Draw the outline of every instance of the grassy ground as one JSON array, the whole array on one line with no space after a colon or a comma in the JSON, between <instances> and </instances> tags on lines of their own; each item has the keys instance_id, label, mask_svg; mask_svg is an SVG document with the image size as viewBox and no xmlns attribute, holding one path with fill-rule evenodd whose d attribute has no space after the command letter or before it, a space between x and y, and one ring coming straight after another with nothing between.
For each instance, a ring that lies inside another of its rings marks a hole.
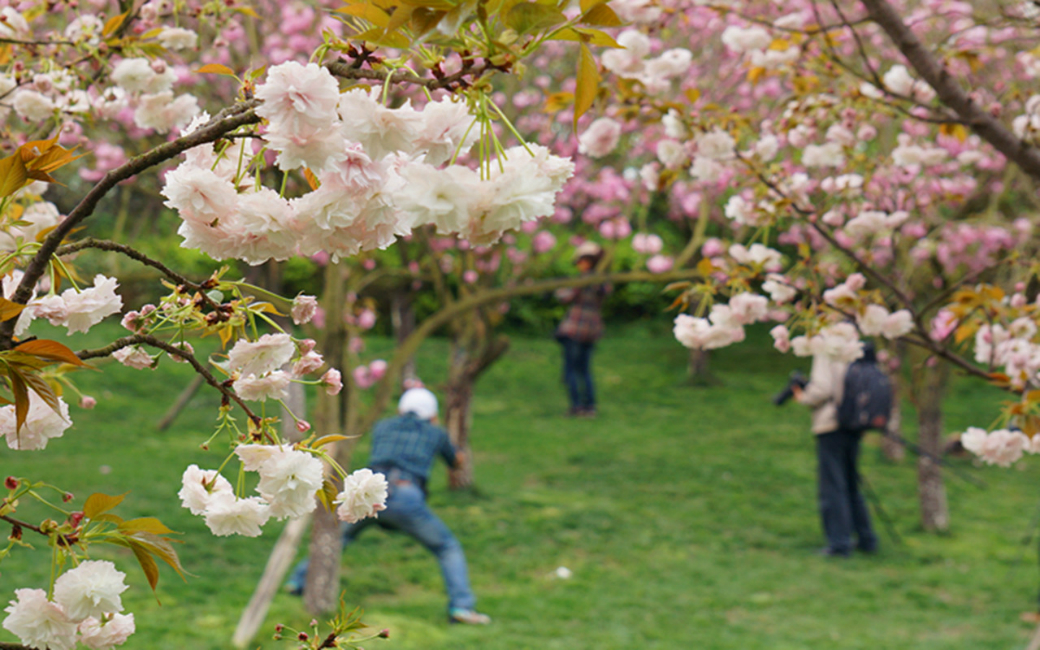
<instances>
[{"instance_id":1,"label":"grassy ground","mask_svg":"<svg viewBox=\"0 0 1040 650\"><path fill-rule=\"evenodd\" d=\"M448 627L443 620L444 596L434 560L412 541L373 529L345 553L343 586L347 603L362 605L371 624L392 629L391 640L365 644L370 649L437 649L792 648L1009 648L1022 646L1031 630L1018 616L1033 607L1039 582L1035 549L1021 543L1037 510L1034 458L1014 470L974 469L967 460L956 463L988 482L985 492L951 478L947 480L954 527L948 536L930 536L918 530L914 472L909 462L895 467L882 461L873 441L864 452L864 469L905 543L898 547L880 526L883 546L880 556L830 562L812 554L822 543L815 507L814 452L805 410L793 404L778 410L768 401L797 361L774 354L763 339L716 354L712 362L722 385L696 389L685 384L685 354L663 328L635 326L611 333L593 360L601 394L601 416L595 420L565 419L556 345L550 340L515 340L513 351L482 380L476 397L474 425L478 494L447 494L441 470L434 474L432 504L458 535L467 551L481 608L496 619L485 629ZM224 648L279 530L272 524L259 540L213 538L198 518L175 506L180 473L189 462L212 467L219 455L197 449L209 433L217 399L208 392L198 395L171 431L156 434L154 423L190 375L185 368L168 363L157 373L112 368L84 380L100 401L95 413L77 413L79 424L44 453L17 454L0 448L0 473L51 478L82 496L92 491L130 492L124 506L128 514L156 514L185 534L180 556L194 576L185 583L165 571L156 602L127 553L107 552L130 576L124 602L137 616L139 631L128 648ZM988 422L995 394L975 384L957 381L947 401L947 429ZM0 601L18 586L46 586L43 551L18 553L0 566ZM279 594L257 646L279 647L267 638L275 622L301 625L309 619L297 599ZM437 383L447 351L443 342L433 341L424 350L419 364L428 383ZM560 565L574 572L570 580L551 577Z\"/></svg>"}]
</instances>

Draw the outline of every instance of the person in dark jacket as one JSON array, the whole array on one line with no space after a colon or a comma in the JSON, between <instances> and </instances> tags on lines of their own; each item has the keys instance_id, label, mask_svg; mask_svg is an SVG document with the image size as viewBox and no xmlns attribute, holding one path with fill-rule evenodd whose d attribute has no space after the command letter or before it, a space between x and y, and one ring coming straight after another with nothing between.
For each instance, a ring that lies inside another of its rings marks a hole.
<instances>
[{"instance_id":1,"label":"person in dark jacket","mask_svg":"<svg viewBox=\"0 0 1040 650\"><path fill-rule=\"evenodd\" d=\"M435 458L439 456L451 467L458 467L464 460L462 453L455 450L446 431L437 425L438 403L433 393L424 388L411 388L402 395L398 406L399 416L381 421L374 427L369 468L385 475L389 486L386 507L376 518L367 518L343 526L344 548L371 524L408 534L434 554L439 564L448 596L448 618L451 623L488 624L491 618L475 610L476 599L470 586L467 564L461 545L444 523L431 511L426 502L426 484ZM290 592L301 595L309 563L305 559L296 568L287 585Z\"/></svg>"},{"instance_id":2,"label":"person in dark jacket","mask_svg":"<svg viewBox=\"0 0 1040 650\"><path fill-rule=\"evenodd\" d=\"M603 324L601 310L603 301L610 289L607 285L600 284L574 289L563 289L557 292L557 298L570 306L566 315L557 328L555 336L562 346L563 360L563 380L567 387L570 404L569 415L591 417L596 416L596 403L594 385L591 370L591 360L594 344L603 336ZM591 273L596 267L603 255L603 249L593 242L585 242L575 250L575 264L583 274Z\"/></svg>"}]
</instances>

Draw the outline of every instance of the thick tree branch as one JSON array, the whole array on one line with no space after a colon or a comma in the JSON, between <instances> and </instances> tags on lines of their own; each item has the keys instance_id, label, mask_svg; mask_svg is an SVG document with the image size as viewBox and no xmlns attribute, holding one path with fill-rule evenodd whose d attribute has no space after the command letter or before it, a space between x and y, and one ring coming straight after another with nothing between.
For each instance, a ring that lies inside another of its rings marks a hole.
<instances>
[{"instance_id":1,"label":"thick tree branch","mask_svg":"<svg viewBox=\"0 0 1040 650\"><path fill-rule=\"evenodd\" d=\"M204 125L187 135L159 146L144 154L133 158L119 167L108 172L84 197L58 226L47 237L27 267L23 278L10 300L26 305L36 284L46 271L49 263L62 242L81 222L92 214L104 196L119 183L168 160L195 146L213 142L241 126L258 122L259 118L254 111L260 100L251 99L230 107ZM0 348L6 349L10 347L14 324L14 319L0 324Z\"/></svg>"},{"instance_id":2,"label":"thick tree branch","mask_svg":"<svg viewBox=\"0 0 1040 650\"><path fill-rule=\"evenodd\" d=\"M0 641L0 650L39 650L29 646L19 644Z\"/></svg>"},{"instance_id":3,"label":"thick tree branch","mask_svg":"<svg viewBox=\"0 0 1040 650\"><path fill-rule=\"evenodd\" d=\"M977 134L1033 178L1040 181L1040 151L1024 143L1001 122L974 102L967 92L904 22L899 13L888 0L861 0L861 4L902 53L916 73L935 90L941 102L956 113Z\"/></svg>"}]
</instances>

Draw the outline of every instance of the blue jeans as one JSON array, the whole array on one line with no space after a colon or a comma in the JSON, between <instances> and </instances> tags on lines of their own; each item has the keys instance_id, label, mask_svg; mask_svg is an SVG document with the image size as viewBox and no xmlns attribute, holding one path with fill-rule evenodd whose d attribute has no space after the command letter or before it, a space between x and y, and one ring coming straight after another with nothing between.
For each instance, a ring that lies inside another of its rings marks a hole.
<instances>
[{"instance_id":1,"label":"blue jeans","mask_svg":"<svg viewBox=\"0 0 1040 650\"><path fill-rule=\"evenodd\" d=\"M585 408L594 408L596 404L594 389L590 366L591 357L594 344L590 342L581 342L568 337L559 337L563 350L563 378L568 390L570 402L572 409Z\"/></svg>"},{"instance_id":2,"label":"blue jeans","mask_svg":"<svg viewBox=\"0 0 1040 650\"><path fill-rule=\"evenodd\" d=\"M380 512L377 518L366 518L355 523L343 525L343 547L347 546L368 526L375 524L387 529L400 531L414 538L435 555L440 566L449 600L449 608L475 609L476 600L470 586L466 561L461 545L442 521L430 510L420 487L408 481L391 481L385 510ZM301 587L305 582L309 562L305 558L295 568L288 584Z\"/></svg>"}]
</instances>

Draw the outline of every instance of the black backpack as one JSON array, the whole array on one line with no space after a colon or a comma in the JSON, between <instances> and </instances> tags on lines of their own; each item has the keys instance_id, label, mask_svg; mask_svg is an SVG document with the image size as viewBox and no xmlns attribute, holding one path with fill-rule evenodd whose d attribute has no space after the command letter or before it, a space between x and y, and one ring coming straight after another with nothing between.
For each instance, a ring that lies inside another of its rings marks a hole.
<instances>
[{"instance_id":1,"label":"black backpack","mask_svg":"<svg viewBox=\"0 0 1040 650\"><path fill-rule=\"evenodd\" d=\"M843 398L838 408L838 420L840 429L857 432L873 429L884 430L889 420L893 401L891 381L877 364L871 361L859 360L850 365L845 376Z\"/></svg>"}]
</instances>

